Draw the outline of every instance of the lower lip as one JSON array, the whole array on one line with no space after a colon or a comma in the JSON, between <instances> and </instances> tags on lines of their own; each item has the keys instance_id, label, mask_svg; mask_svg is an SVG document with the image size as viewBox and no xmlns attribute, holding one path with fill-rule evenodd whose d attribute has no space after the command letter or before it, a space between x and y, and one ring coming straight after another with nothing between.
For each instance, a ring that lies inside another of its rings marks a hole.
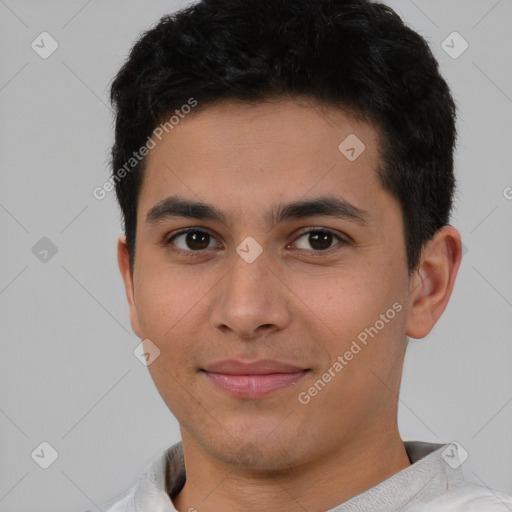
<instances>
[{"instance_id":1,"label":"lower lip","mask_svg":"<svg viewBox=\"0 0 512 512\"><path fill-rule=\"evenodd\" d=\"M291 373L279 373L256 375L235 375L205 372L206 375L215 386L224 391L236 397L243 398L256 398L264 396L276 391L290 386L299 380L306 374L308 370Z\"/></svg>"}]
</instances>

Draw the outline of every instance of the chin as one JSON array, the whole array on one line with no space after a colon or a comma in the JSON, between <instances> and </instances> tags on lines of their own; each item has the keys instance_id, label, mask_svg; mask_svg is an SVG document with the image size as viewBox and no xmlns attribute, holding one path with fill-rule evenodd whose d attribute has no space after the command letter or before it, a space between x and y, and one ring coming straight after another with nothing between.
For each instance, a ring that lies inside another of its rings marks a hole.
<instances>
[{"instance_id":1,"label":"chin","mask_svg":"<svg viewBox=\"0 0 512 512\"><path fill-rule=\"evenodd\" d=\"M265 432L260 435L231 436L227 434L218 439L211 445L202 447L213 457L222 461L227 465L243 469L254 470L260 472L285 470L299 464L300 453L297 448L301 443L300 439L289 438L284 443L282 436L271 440Z\"/></svg>"}]
</instances>

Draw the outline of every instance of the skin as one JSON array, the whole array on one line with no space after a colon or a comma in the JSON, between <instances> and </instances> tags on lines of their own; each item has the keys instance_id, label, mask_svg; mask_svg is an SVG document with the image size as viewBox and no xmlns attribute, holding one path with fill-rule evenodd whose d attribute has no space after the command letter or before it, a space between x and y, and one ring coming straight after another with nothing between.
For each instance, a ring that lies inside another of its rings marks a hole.
<instances>
[{"instance_id":1,"label":"skin","mask_svg":"<svg viewBox=\"0 0 512 512\"><path fill-rule=\"evenodd\" d=\"M322 109L313 102L283 99L252 105L227 100L187 115L148 155L146 172L139 199L134 270L131 274L124 236L118 239L118 262L126 290L132 328L141 339L149 339L160 349L160 355L148 368L159 393L180 424L187 475L186 485L173 501L179 511L260 511L265 509L318 512L328 510L410 466L397 426L397 404L407 337L422 338L429 333L448 304L461 258L461 240L457 229L445 225L425 247L415 273L408 275L400 205L380 184L375 171L379 161L377 128L336 109ZM298 383L259 399L238 399L216 389L199 369L212 362L227 359L259 360L265 357L311 369ZM284 221L272 227L265 216L274 204L312 198L332 193L369 212L370 222L366 227L346 219L318 216ZM146 223L146 213L161 200L172 195L211 203L224 212L229 223L171 217L153 225ZM376 322L397 301L403 307L306 406L297 400L299 392L308 390L349 347L359 333ZM178 254L171 249L194 252L183 235L171 245L164 245L180 228L197 227L213 236L197 258ZM305 232L313 227L328 229L351 242L345 245L333 236L328 255ZM352 163L337 148L349 134L355 134L367 147ZM234 251L250 235L264 248L262 254L250 265Z\"/></svg>"}]
</instances>

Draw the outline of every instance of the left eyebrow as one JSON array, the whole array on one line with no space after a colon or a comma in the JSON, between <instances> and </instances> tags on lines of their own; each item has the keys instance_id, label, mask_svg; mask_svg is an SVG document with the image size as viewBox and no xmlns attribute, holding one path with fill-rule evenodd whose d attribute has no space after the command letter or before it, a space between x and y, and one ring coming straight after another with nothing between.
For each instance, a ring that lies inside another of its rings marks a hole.
<instances>
[{"instance_id":1,"label":"left eyebrow","mask_svg":"<svg viewBox=\"0 0 512 512\"><path fill-rule=\"evenodd\" d=\"M266 220L273 226L286 220L306 218L313 216L329 216L344 219L365 226L371 223L370 213L358 207L339 197L330 195L318 197L310 200L300 200L288 203L275 205L266 216ZM164 199L151 208L146 215L146 223L153 224L165 219L176 217L181 217L202 220L216 220L228 226L226 214L213 205L200 201L194 201L176 196L171 196Z\"/></svg>"},{"instance_id":2,"label":"left eyebrow","mask_svg":"<svg viewBox=\"0 0 512 512\"><path fill-rule=\"evenodd\" d=\"M329 216L339 218L357 223L363 226L368 226L371 222L371 217L369 212L358 207L339 197L330 195L332 196L323 196L309 200L302 200L275 206L270 215L270 219L273 225L289 219L298 219L313 216Z\"/></svg>"}]
</instances>

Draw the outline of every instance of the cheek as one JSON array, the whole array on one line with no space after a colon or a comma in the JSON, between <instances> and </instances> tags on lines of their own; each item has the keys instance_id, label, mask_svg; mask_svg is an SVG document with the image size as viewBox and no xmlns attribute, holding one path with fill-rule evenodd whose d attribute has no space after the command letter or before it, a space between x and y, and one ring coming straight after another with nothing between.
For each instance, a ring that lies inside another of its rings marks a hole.
<instances>
[{"instance_id":1,"label":"cheek","mask_svg":"<svg viewBox=\"0 0 512 512\"><path fill-rule=\"evenodd\" d=\"M193 286L193 282L175 278L176 272L167 272L149 271L142 274L135 284L135 299L139 320L143 335L153 341L158 345L165 345L169 343L188 327L190 321L202 307L200 291Z\"/></svg>"},{"instance_id":2,"label":"cheek","mask_svg":"<svg viewBox=\"0 0 512 512\"><path fill-rule=\"evenodd\" d=\"M360 274L332 277L322 285L317 281L310 289L309 299L304 301L329 328L329 335L326 339L331 358L335 359L350 349L353 341L360 341L361 351L356 358L361 362L365 363L382 359L381 355L385 352L389 358L389 352L403 329L405 313L405 309L399 288L389 274L384 278L380 272L373 273L369 271Z\"/></svg>"},{"instance_id":3,"label":"cheek","mask_svg":"<svg viewBox=\"0 0 512 512\"><path fill-rule=\"evenodd\" d=\"M143 336L149 339L158 347L159 355L148 367L151 377L164 402L171 410L179 412L190 397L187 390L192 389L193 379L190 368L197 366L197 353L192 342L198 338L197 328L203 324L199 317L205 314L205 304L197 294L198 290L189 282L175 278L176 273L147 272L142 280L142 275L136 291L138 313Z\"/></svg>"},{"instance_id":4,"label":"cheek","mask_svg":"<svg viewBox=\"0 0 512 512\"><path fill-rule=\"evenodd\" d=\"M376 286L377 281L371 277L370 272L357 272L349 270L337 273L335 269L327 276L305 279L300 283L305 292L300 293L300 297L309 308L325 321L327 325L332 326L332 330L344 338L348 335L353 334L353 329L359 327L364 328L365 322L377 315L381 307L381 303L385 302L385 290Z\"/></svg>"}]
</instances>

